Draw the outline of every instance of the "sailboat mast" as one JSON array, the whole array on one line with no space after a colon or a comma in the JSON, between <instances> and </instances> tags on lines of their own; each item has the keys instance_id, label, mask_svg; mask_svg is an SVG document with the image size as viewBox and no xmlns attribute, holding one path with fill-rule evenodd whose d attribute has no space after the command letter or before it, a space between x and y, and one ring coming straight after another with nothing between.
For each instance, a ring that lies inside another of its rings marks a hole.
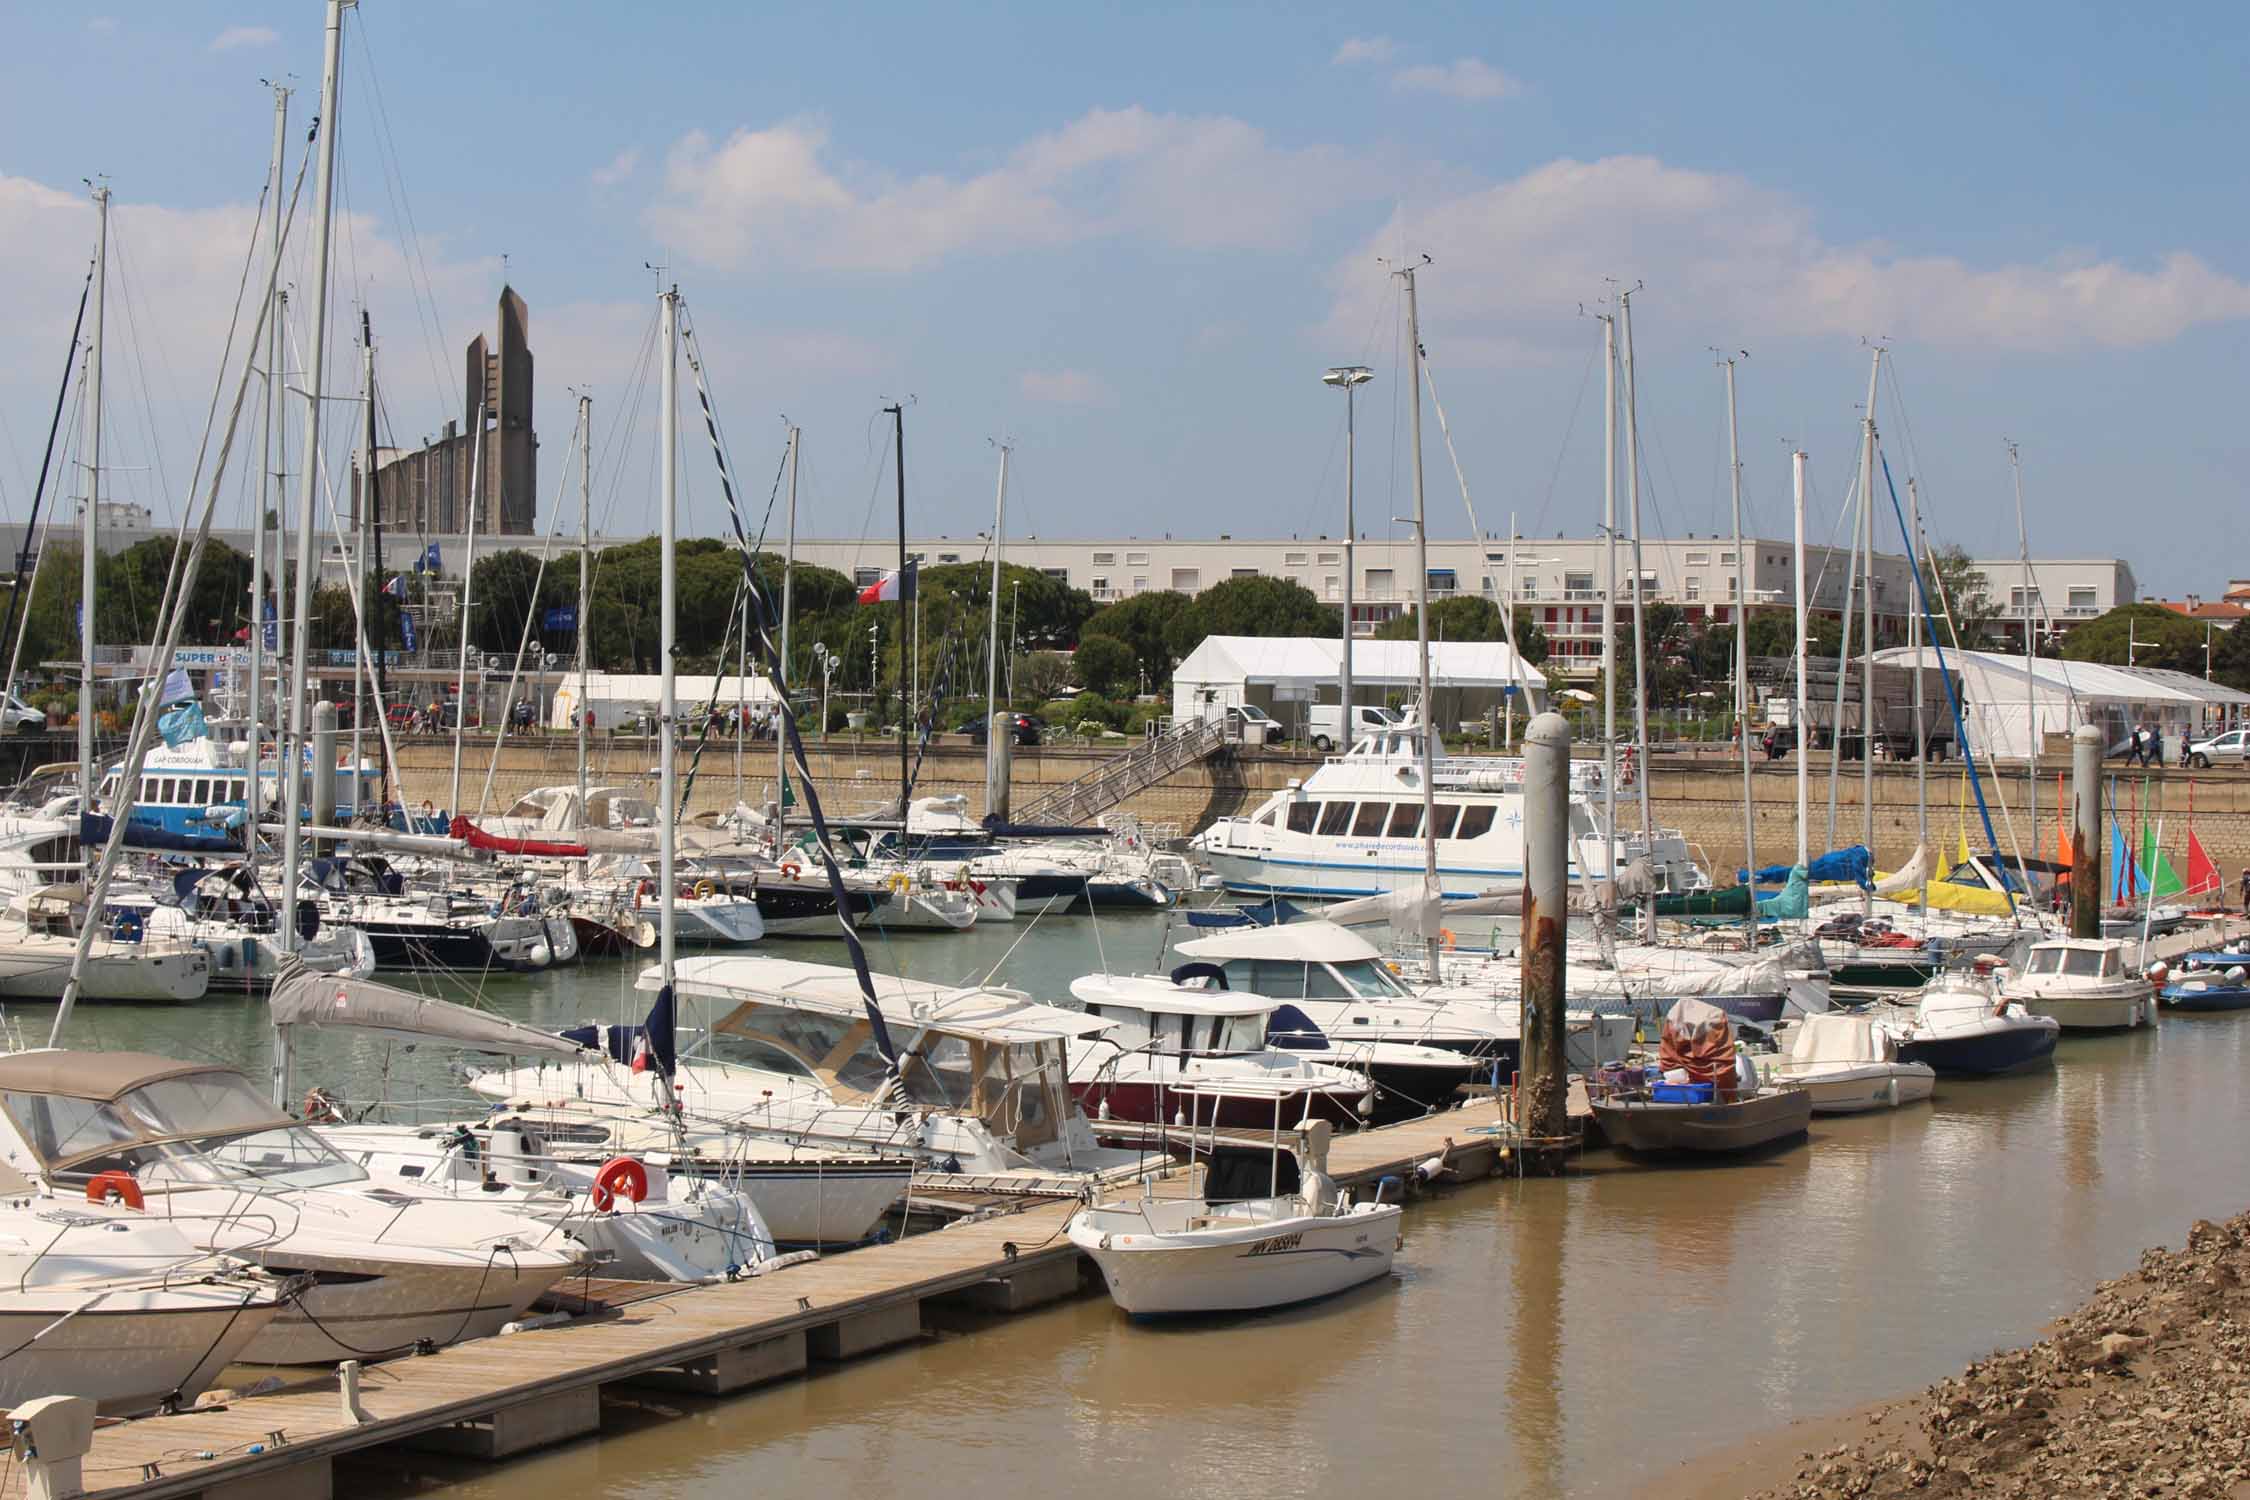
<instances>
[{"instance_id":1,"label":"sailboat mast","mask_svg":"<svg viewBox=\"0 0 2250 1500\"><path fill-rule=\"evenodd\" d=\"M993 553L988 630L988 662L986 708L986 785L995 789L1002 748L1000 742L1002 731L995 721L999 709L999 631L998 596L1002 578L1002 551L1004 535L1006 492L1011 445L1001 441L993 537Z\"/></svg>"},{"instance_id":2,"label":"sailboat mast","mask_svg":"<svg viewBox=\"0 0 2250 1500\"><path fill-rule=\"evenodd\" d=\"M661 896L659 954L663 987L668 992L674 984L677 934L676 831L681 811L677 805L676 574L678 451L677 287L660 295L661 386L658 437L661 449L660 543L659 880Z\"/></svg>"},{"instance_id":3,"label":"sailboat mast","mask_svg":"<svg viewBox=\"0 0 2250 1500\"><path fill-rule=\"evenodd\" d=\"M86 422L86 480L82 535L80 627L81 653L81 685L78 713L81 807L91 810L95 791L94 736L96 690L96 567L102 463L104 316L106 297L106 269L110 190L105 185L92 191L98 220L94 292L87 371ZM122 806L111 808L112 816L123 817L127 811ZM169 664L158 664L160 675Z\"/></svg>"},{"instance_id":4,"label":"sailboat mast","mask_svg":"<svg viewBox=\"0 0 2250 1500\"><path fill-rule=\"evenodd\" d=\"M264 449L258 468L251 536L250 628L247 660L249 764L245 790L245 847L254 857L258 849L262 795L263 689L265 661L266 529L270 489L282 483L277 453L283 414L282 328L278 308L269 308L269 350L266 373ZM271 215L268 237L270 259L278 264L282 240L282 182L290 88L273 85L275 113L267 195Z\"/></svg>"},{"instance_id":5,"label":"sailboat mast","mask_svg":"<svg viewBox=\"0 0 2250 1500\"><path fill-rule=\"evenodd\" d=\"M320 465L318 456L323 403L335 154L337 138L344 0L329 0L326 24L314 207L315 228L308 341L304 459L298 500L293 615L296 623L291 653L288 741L277 760L284 790L284 858L281 939L293 951L297 943L298 880L303 848L300 821L306 784L300 748L306 744L308 639L312 589L316 564L314 550Z\"/></svg>"},{"instance_id":6,"label":"sailboat mast","mask_svg":"<svg viewBox=\"0 0 2250 1500\"><path fill-rule=\"evenodd\" d=\"M360 471L360 528L353 540L357 550L345 559L347 567L363 581L373 573L380 589L380 554L364 547L379 499L375 477L377 432L374 359L369 314L361 309L365 414ZM354 675L354 696L361 704L369 701L367 690L372 672L374 701L382 698L380 675L374 665L388 639L379 629L369 641L362 626L362 638L371 649L359 653ZM360 802L363 713L354 708L349 751L355 813ZM379 610L379 596L368 599L362 586L359 601L371 612ZM318 774L334 776L334 767L315 768Z\"/></svg>"},{"instance_id":7,"label":"sailboat mast","mask_svg":"<svg viewBox=\"0 0 2250 1500\"><path fill-rule=\"evenodd\" d=\"M578 616L576 620L577 712L577 781L580 815L584 817L588 788L589 734L588 714L590 685L589 648L591 544L590 515L591 464L591 396L582 393L578 399L578 417L581 436L580 541Z\"/></svg>"},{"instance_id":8,"label":"sailboat mast","mask_svg":"<svg viewBox=\"0 0 2250 1500\"><path fill-rule=\"evenodd\" d=\"M1876 646L1873 603L1875 572L1873 547L1874 481L1877 476L1876 433L1876 405L1882 349L1878 345L1873 354L1864 434L1866 483L1861 521L1861 539L1865 580L1861 601L1864 662L1861 689L1861 720L1863 843L1872 855L1875 843L1874 780L1873 763L1875 740L1873 674ZM1861 903L1863 915L1872 912L1872 893L1862 890Z\"/></svg>"},{"instance_id":9,"label":"sailboat mast","mask_svg":"<svg viewBox=\"0 0 2250 1500\"><path fill-rule=\"evenodd\" d=\"M1809 865L1809 762L1810 737L1808 730L1809 688L1809 602L1807 594L1806 521L1806 472L1808 455L1801 449L1792 452L1796 689L1795 711L1797 824L1796 864Z\"/></svg>"},{"instance_id":10,"label":"sailboat mast","mask_svg":"<svg viewBox=\"0 0 2250 1500\"><path fill-rule=\"evenodd\" d=\"M1646 663L1641 512L1638 481L1637 386L1630 306L1630 291L1621 295L1625 402L1625 458L1631 533L1631 589L1636 689L1633 696L1635 736L1642 762L1636 778L1644 852L1653 849L1653 822L1650 802L1648 757L1650 752L1647 707L1651 680ZM1653 930L1654 904L1649 902L1647 923Z\"/></svg>"},{"instance_id":11,"label":"sailboat mast","mask_svg":"<svg viewBox=\"0 0 2250 1500\"><path fill-rule=\"evenodd\" d=\"M909 796L907 666L912 640L907 612L913 602L908 595L906 535L906 498L903 445L903 402L886 409L894 418L897 513L897 594L901 609L898 634L902 663L898 678L900 720L898 733L900 850L903 855Z\"/></svg>"},{"instance_id":12,"label":"sailboat mast","mask_svg":"<svg viewBox=\"0 0 2250 1500\"><path fill-rule=\"evenodd\" d=\"M1436 739L1439 732L1433 699L1429 655L1429 578L1421 420L1422 349L1418 328L1416 267L1403 268L1412 385L1410 434L1416 551L1416 623L1419 712L1421 720L1421 822L1426 896L1441 897L1435 842L1434 783ZM1430 972L1434 980L1440 976L1442 948L1434 932L1427 938Z\"/></svg>"},{"instance_id":13,"label":"sailboat mast","mask_svg":"<svg viewBox=\"0 0 2250 1500\"><path fill-rule=\"evenodd\" d=\"M1928 739L1925 720L1926 708L1921 646L1920 576L1923 553L1919 522L1918 483L1911 475L1908 484L1908 556L1911 572L1908 597L1910 660L1915 671L1912 694L1917 791L1918 845L1926 853L1929 847L1928 790ZM1917 892L1915 904L1927 910L1927 874Z\"/></svg>"},{"instance_id":14,"label":"sailboat mast","mask_svg":"<svg viewBox=\"0 0 2250 1500\"><path fill-rule=\"evenodd\" d=\"M2036 686L2034 636L2039 599L2030 559L2022 491L2020 455L2013 441L2008 446L2019 535L2019 550L2023 575L2024 623L2024 667L2026 683L2027 743L2026 769L2029 821L2034 849L2038 846L2038 761L2041 739ZM2024 888L2030 889L2027 876Z\"/></svg>"},{"instance_id":15,"label":"sailboat mast","mask_svg":"<svg viewBox=\"0 0 2250 1500\"><path fill-rule=\"evenodd\" d=\"M787 738L780 712L787 702L792 669L791 644L791 622L793 614L793 581L799 468L801 463L801 429L793 425L788 429L788 459L789 475L787 528L783 566L780 641L780 667L777 684L783 699L774 722L777 767L775 853L778 859L783 842L787 809Z\"/></svg>"},{"instance_id":16,"label":"sailboat mast","mask_svg":"<svg viewBox=\"0 0 2250 1500\"><path fill-rule=\"evenodd\" d=\"M1603 682L1604 731L1602 740L1605 850L1603 878L1614 881L1617 875L1616 788L1615 600L1617 588L1617 508L1616 504L1618 369L1615 317L1606 313L1600 317L1603 328L1605 378L1603 507L1604 575L1601 614L1601 671Z\"/></svg>"},{"instance_id":17,"label":"sailboat mast","mask_svg":"<svg viewBox=\"0 0 2250 1500\"><path fill-rule=\"evenodd\" d=\"M1730 357L1725 360L1733 534L1736 561L1734 623L1735 627L1735 718L1741 758L1744 828L1744 869L1753 872L1757 870L1748 670L1747 625L1751 599L1744 541L1736 395L1736 358ZM1757 911L1754 891L1748 915L1750 948L1756 948Z\"/></svg>"}]
</instances>

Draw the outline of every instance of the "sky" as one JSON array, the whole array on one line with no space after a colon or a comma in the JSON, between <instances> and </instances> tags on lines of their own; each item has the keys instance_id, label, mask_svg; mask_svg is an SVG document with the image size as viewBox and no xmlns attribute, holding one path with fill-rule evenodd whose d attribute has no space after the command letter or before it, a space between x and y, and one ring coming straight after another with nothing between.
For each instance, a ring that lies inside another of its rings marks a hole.
<instances>
[{"instance_id":1,"label":"sky","mask_svg":"<svg viewBox=\"0 0 2250 1500\"><path fill-rule=\"evenodd\" d=\"M782 7L366 2L346 19L328 393L359 391L358 310L373 319L386 442L416 443L459 408L461 352L508 282L528 300L539 393L541 524L577 525L572 387L594 395L597 530L654 531L656 272L682 290L753 527L763 522L789 421L805 430L800 532L867 539L874 560L894 526L882 405L906 401L909 526L960 537L990 528L998 441L1012 443L1009 532L1059 537L1336 534L1344 522L1343 397L1318 382L1331 364L1373 367L1357 399L1359 529L1403 536L1412 501L1400 264L1415 263L1423 344L1460 467L1426 404L1423 454L1432 534L1470 535L1464 483L1486 533L1590 535L1602 512L1601 310L1632 285L1644 530L1671 537L1730 525L1721 351L1735 351L1747 526L1788 536L1790 448L1811 454L1813 538L1839 534L1875 345L1888 349L1875 417L1893 474L1917 477L1930 533L1990 558L2018 552L2008 444L2017 444L2032 554L2126 557L2146 594L2216 593L2250 561L2220 546L2244 497L2250 198L2240 191L2250 12L2191 4L2166 17L2072 5L1410 7ZM253 240L274 122L269 80L291 81L290 179L319 96L320 3L91 4L7 7L0 88L0 518L25 515L94 232L86 178L114 191L104 486L178 519L214 395ZM715 534L724 512L706 443L690 425L682 531ZM310 180L284 261L301 393L310 283ZM245 521L256 464L233 463L221 488L221 525ZM360 408L330 403L328 465L339 473Z\"/></svg>"}]
</instances>

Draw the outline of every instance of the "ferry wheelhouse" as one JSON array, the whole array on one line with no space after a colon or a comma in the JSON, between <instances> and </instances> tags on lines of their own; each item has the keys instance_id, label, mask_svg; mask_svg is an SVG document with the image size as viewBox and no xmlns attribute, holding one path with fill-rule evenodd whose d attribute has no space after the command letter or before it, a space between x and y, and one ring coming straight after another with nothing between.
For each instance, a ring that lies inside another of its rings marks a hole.
<instances>
[{"instance_id":1,"label":"ferry wheelhouse","mask_svg":"<svg viewBox=\"0 0 2250 1500\"><path fill-rule=\"evenodd\" d=\"M1424 871L1424 798L1420 729L1408 726L1371 733L1306 777L1273 794L1249 816L1221 819L1190 843L1230 891L1331 901L1421 888ZM1445 898L1462 900L1523 876L1523 761L1517 757L1436 756L1431 790L1439 882ZM1605 829L1601 805L1603 770L1598 762L1573 761L1570 780L1570 849L1574 878L1603 878L1645 857L1661 891L1697 889L1708 884L1678 832L1663 830L1651 838L1613 836Z\"/></svg>"}]
</instances>

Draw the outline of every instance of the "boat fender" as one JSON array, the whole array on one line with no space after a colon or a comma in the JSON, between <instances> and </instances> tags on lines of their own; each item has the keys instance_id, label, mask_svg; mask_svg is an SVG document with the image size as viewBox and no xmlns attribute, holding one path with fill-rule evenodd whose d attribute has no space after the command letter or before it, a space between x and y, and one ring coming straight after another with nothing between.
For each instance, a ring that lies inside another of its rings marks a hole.
<instances>
[{"instance_id":1,"label":"boat fender","mask_svg":"<svg viewBox=\"0 0 2250 1500\"><path fill-rule=\"evenodd\" d=\"M1885 1100L1887 1107L1896 1108L1899 1104L1899 1082L1895 1074L1886 1079Z\"/></svg>"},{"instance_id":2,"label":"boat fender","mask_svg":"<svg viewBox=\"0 0 2250 1500\"><path fill-rule=\"evenodd\" d=\"M2229 967L2222 977L2228 985L2239 985L2243 983L2246 976L2250 976L2250 972L2240 965Z\"/></svg>"},{"instance_id":3,"label":"boat fender","mask_svg":"<svg viewBox=\"0 0 2250 1500\"><path fill-rule=\"evenodd\" d=\"M636 1205L646 1198L649 1186L648 1170L637 1160L629 1156L618 1156L607 1161L596 1174L590 1193L593 1206L600 1212L611 1212L616 1198L621 1197Z\"/></svg>"},{"instance_id":4,"label":"boat fender","mask_svg":"<svg viewBox=\"0 0 2250 1500\"><path fill-rule=\"evenodd\" d=\"M2145 977L2152 983L2159 986L2164 984L2169 974L2169 967L2166 963L2159 961L2148 968Z\"/></svg>"},{"instance_id":5,"label":"boat fender","mask_svg":"<svg viewBox=\"0 0 2250 1500\"><path fill-rule=\"evenodd\" d=\"M145 1207L144 1194L138 1182L128 1173L117 1170L108 1170L96 1174L87 1182L86 1195L88 1203L101 1204L120 1201L127 1208L138 1211Z\"/></svg>"}]
</instances>

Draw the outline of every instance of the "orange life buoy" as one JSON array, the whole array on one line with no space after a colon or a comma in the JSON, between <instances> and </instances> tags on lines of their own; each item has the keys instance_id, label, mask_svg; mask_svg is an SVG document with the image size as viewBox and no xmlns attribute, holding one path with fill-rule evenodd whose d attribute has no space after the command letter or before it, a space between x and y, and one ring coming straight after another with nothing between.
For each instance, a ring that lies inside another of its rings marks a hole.
<instances>
[{"instance_id":1,"label":"orange life buoy","mask_svg":"<svg viewBox=\"0 0 2250 1500\"><path fill-rule=\"evenodd\" d=\"M636 1205L647 1197L649 1185L647 1170L636 1158L620 1155L609 1160L597 1171L590 1193L593 1206L602 1213L611 1211L618 1196Z\"/></svg>"},{"instance_id":2,"label":"orange life buoy","mask_svg":"<svg viewBox=\"0 0 2250 1500\"><path fill-rule=\"evenodd\" d=\"M117 1170L107 1170L94 1175L87 1183L86 1196L90 1203L101 1204L116 1201L135 1211L145 1207L144 1193L138 1183L130 1174Z\"/></svg>"},{"instance_id":3,"label":"orange life buoy","mask_svg":"<svg viewBox=\"0 0 2250 1500\"><path fill-rule=\"evenodd\" d=\"M784 878L795 879L802 873L802 867L799 863L792 861L785 861L780 866L780 873Z\"/></svg>"},{"instance_id":4,"label":"orange life buoy","mask_svg":"<svg viewBox=\"0 0 2250 1500\"><path fill-rule=\"evenodd\" d=\"M1438 934L1442 946L1449 951L1455 949L1457 945L1456 935L1448 929L1440 928Z\"/></svg>"}]
</instances>

